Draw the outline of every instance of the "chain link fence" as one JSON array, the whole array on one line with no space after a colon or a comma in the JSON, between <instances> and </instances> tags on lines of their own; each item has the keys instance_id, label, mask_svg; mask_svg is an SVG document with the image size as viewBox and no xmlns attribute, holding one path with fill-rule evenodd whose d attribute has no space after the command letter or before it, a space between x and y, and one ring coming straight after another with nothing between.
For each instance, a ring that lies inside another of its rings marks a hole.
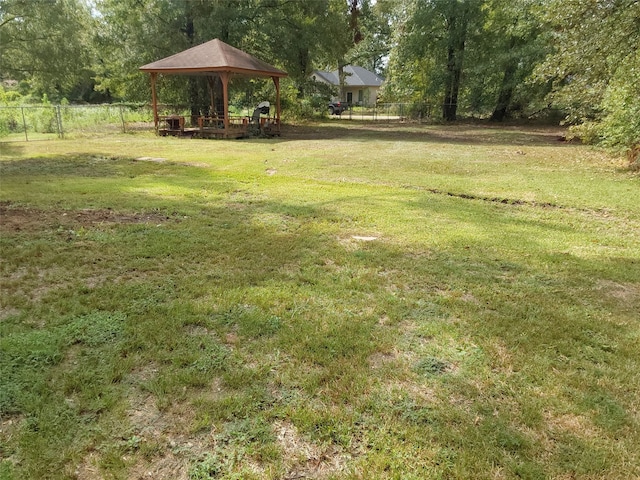
<instances>
[{"instance_id":1,"label":"chain link fence","mask_svg":"<svg viewBox=\"0 0 640 480\"><path fill-rule=\"evenodd\" d=\"M351 120L399 122L410 121L422 121L430 118L432 112L431 105L427 103L381 103L374 106L367 107L361 106L351 106L341 114L341 118L345 118Z\"/></svg>"},{"instance_id":2,"label":"chain link fence","mask_svg":"<svg viewBox=\"0 0 640 480\"><path fill-rule=\"evenodd\" d=\"M0 141L33 141L57 138L73 138L139 131L146 131L150 132L154 131L153 114L150 105L130 104L109 104L105 105L44 105L0 106ZM422 103L382 103L372 107L350 106L339 118L352 120L392 122L419 121L430 119L432 112L431 104ZM188 116L188 108L183 106L161 105L158 112L162 115L174 113Z\"/></svg>"},{"instance_id":3,"label":"chain link fence","mask_svg":"<svg viewBox=\"0 0 640 480\"><path fill-rule=\"evenodd\" d=\"M0 141L31 141L55 138L72 138L78 136L118 133L124 133L139 130L153 130L153 116L151 108L147 105L115 104L107 105L39 105L17 106L0 106Z\"/></svg>"}]
</instances>

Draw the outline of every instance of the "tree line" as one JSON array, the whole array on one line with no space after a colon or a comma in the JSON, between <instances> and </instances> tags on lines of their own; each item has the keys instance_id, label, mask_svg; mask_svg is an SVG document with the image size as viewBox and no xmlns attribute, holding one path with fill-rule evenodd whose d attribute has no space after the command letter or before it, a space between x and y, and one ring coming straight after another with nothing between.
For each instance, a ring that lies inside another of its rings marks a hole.
<instances>
[{"instance_id":1,"label":"tree line","mask_svg":"<svg viewBox=\"0 0 640 480\"><path fill-rule=\"evenodd\" d=\"M315 90L310 80L313 69L338 70L342 75L344 65L355 64L378 72L387 78L381 94L384 101L429 104L448 122L469 114L494 121L542 116L559 118L569 123L583 139L629 149L640 143L640 0L56 0L3 0L0 4L0 77L6 90L12 88L26 94L76 102L149 101L148 79L138 71L139 66L217 37L289 72L285 91L297 102L304 102ZM166 101L196 105L206 94L204 80L167 78L163 87ZM247 80L246 90L263 88Z\"/></svg>"}]
</instances>

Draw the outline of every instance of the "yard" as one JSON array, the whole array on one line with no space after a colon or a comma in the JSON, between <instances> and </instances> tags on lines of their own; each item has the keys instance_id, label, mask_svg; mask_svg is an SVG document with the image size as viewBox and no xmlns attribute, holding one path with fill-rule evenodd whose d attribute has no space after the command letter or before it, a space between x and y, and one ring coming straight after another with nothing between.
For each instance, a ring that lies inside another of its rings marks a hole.
<instances>
[{"instance_id":1,"label":"yard","mask_svg":"<svg viewBox=\"0 0 640 480\"><path fill-rule=\"evenodd\" d=\"M300 479L574 479L640 479L640 179L622 160L586 146L558 141L562 130L531 127L471 125L439 126L328 122L292 128L280 138L219 141L164 138L138 133L105 137L0 144L0 479Z\"/></svg>"}]
</instances>

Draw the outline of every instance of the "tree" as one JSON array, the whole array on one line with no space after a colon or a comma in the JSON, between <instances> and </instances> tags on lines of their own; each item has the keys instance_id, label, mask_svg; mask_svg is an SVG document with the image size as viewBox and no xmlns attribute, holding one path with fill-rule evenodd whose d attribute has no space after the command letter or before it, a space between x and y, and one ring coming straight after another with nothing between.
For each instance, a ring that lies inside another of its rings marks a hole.
<instances>
[{"instance_id":1,"label":"tree","mask_svg":"<svg viewBox=\"0 0 640 480\"><path fill-rule=\"evenodd\" d=\"M147 76L140 73L138 68L142 65L187 48L187 42L180 30L183 24L179 9L169 0L98 0L95 7L99 12L99 26L94 39L98 53L95 67L97 88L110 94L117 98L129 101L146 101L149 97L149 85ZM171 102L185 101L178 88L171 88L171 84L175 84L174 79L162 79L167 88L163 89L164 98Z\"/></svg>"},{"instance_id":2,"label":"tree","mask_svg":"<svg viewBox=\"0 0 640 480\"><path fill-rule=\"evenodd\" d=\"M383 2L376 2L373 6L369 0L361 0L360 8L357 14L357 35L354 35L354 43L347 54L347 63L357 65L378 73L384 73L386 66L384 62L389 53L391 38L391 23L389 11Z\"/></svg>"},{"instance_id":3,"label":"tree","mask_svg":"<svg viewBox=\"0 0 640 480\"><path fill-rule=\"evenodd\" d=\"M0 79L28 80L39 85L45 93L63 95L69 92L80 82L86 81L88 76L87 71L91 66L92 49L88 40L93 21L88 7L85 2L78 0L3 0L0 4Z\"/></svg>"},{"instance_id":4,"label":"tree","mask_svg":"<svg viewBox=\"0 0 640 480\"><path fill-rule=\"evenodd\" d=\"M100 29L96 39L100 53L96 67L98 88L112 92L116 97L134 101L148 100L148 78L138 71L140 66L215 38L243 49L246 38L250 38L254 23L257 0L247 0L240 2L231 0L192 1L188 0L101 0L95 4L100 14ZM206 92L208 87L205 79L163 78L163 95L167 102L189 104L194 115L200 113L208 103Z\"/></svg>"},{"instance_id":5,"label":"tree","mask_svg":"<svg viewBox=\"0 0 640 480\"><path fill-rule=\"evenodd\" d=\"M457 118L458 103L461 89L466 47L471 33L481 25L482 14L480 0L432 0L428 1L399 1L396 5L396 17L399 21L396 25L396 42L392 51L392 59L391 72L399 75L401 83L407 83L406 74L411 75L408 83L423 80L417 88L423 98L438 97L442 99L442 117L449 122ZM426 69L422 72L416 72L415 67ZM411 66L405 71L407 65Z\"/></svg>"},{"instance_id":6,"label":"tree","mask_svg":"<svg viewBox=\"0 0 640 480\"><path fill-rule=\"evenodd\" d=\"M640 144L640 58L637 51L640 41L640 1L634 0L551 0L542 17L553 31L555 52L547 58L537 74L553 83L552 101L568 111L567 122L579 126L578 133L587 140L599 140L608 145L629 148Z\"/></svg>"},{"instance_id":7,"label":"tree","mask_svg":"<svg viewBox=\"0 0 640 480\"><path fill-rule=\"evenodd\" d=\"M114 97L134 101L142 101L148 98L148 79L138 71L139 66L217 37L287 71L300 97L307 93L312 71L320 66L344 64L350 60L349 53L356 40L373 37L373 27L369 14L371 10L370 0L316 0L309 2L281 0L95 0L96 17L100 27L94 39L98 54L94 65L97 88ZM163 99L169 103L189 104L194 115L201 112L207 101L207 79L194 77L188 79L162 78ZM370 55L382 55L379 42L378 50Z\"/></svg>"},{"instance_id":8,"label":"tree","mask_svg":"<svg viewBox=\"0 0 640 480\"><path fill-rule=\"evenodd\" d=\"M389 52L386 75L386 79L380 91L381 98L387 102L407 102L417 105L423 103L430 104L437 91L434 85L432 73L435 69L434 55L428 54L423 44L415 33L413 22L417 3L413 0L378 0L376 6L383 10L388 22L390 30ZM418 112L413 112L421 115L429 113L424 108Z\"/></svg>"},{"instance_id":9,"label":"tree","mask_svg":"<svg viewBox=\"0 0 640 480\"><path fill-rule=\"evenodd\" d=\"M342 16L335 17L331 9L332 4L330 0L322 0L306 2L301 2L286 0L263 0L259 5L260 16L256 20L257 29L255 34L260 40L260 44L267 50L265 58L278 58L289 75L297 90L299 98L304 95L309 84L309 79L315 67L326 54L326 45L336 41L336 33L343 31L337 25L346 27L345 20Z\"/></svg>"},{"instance_id":10,"label":"tree","mask_svg":"<svg viewBox=\"0 0 640 480\"><path fill-rule=\"evenodd\" d=\"M481 73L486 78L494 78L491 90L494 95L491 121L502 121L517 111L522 110L534 100L540 99L548 92L539 88L537 84L527 81L534 69L544 58L548 52L548 39L543 30L536 14L544 4L544 0L490 0L485 3L486 19L480 44L481 51L476 56L481 59Z\"/></svg>"},{"instance_id":11,"label":"tree","mask_svg":"<svg viewBox=\"0 0 640 480\"><path fill-rule=\"evenodd\" d=\"M395 33L389 68L390 78L385 87L385 94L400 98L408 93L408 100L442 104L442 115L445 120L456 120L462 105L465 112L485 117L490 115L493 120L500 121L509 116L539 109L540 103L546 94L545 84L529 81L530 74L547 53L547 37L536 14L546 0L431 0L424 2L413 0L387 0L396 6L396 14L393 26Z\"/></svg>"},{"instance_id":12,"label":"tree","mask_svg":"<svg viewBox=\"0 0 640 480\"><path fill-rule=\"evenodd\" d=\"M465 48L467 40L470 19L479 13L478 3L472 0L462 2L445 0L433 6L440 7L444 21L447 57L444 84L443 118L448 121L455 121L457 117L458 100L463 64Z\"/></svg>"}]
</instances>

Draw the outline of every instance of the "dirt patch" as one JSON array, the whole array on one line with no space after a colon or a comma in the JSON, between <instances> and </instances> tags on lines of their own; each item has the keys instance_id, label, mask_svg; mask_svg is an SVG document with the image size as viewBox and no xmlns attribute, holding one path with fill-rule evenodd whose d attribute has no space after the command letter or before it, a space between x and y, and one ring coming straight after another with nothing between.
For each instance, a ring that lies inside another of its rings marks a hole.
<instances>
[{"instance_id":1,"label":"dirt patch","mask_svg":"<svg viewBox=\"0 0 640 480\"><path fill-rule=\"evenodd\" d=\"M174 454L170 453L169 454L151 462L141 462L136 464L128 473L128 478L139 480L147 479L160 480L186 480L189 478L188 471L188 466L186 462L178 458Z\"/></svg>"},{"instance_id":2,"label":"dirt patch","mask_svg":"<svg viewBox=\"0 0 640 480\"><path fill-rule=\"evenodd\" d=\"M347 463L352 456L344 452L338 447L334 445L322 447L303 438L299 433L294 425L286 421L281 421L274 424L277 440L283 451L283 456L288 473L282 478L291 480L300 478L315 479L324 479L345 471Z\"/></svg>"},{"instance_id":3,"label":"dirt patch","mask_svg":"<svg viewBox=\"0 0 640 480\"><path fill-rule=\"evenodd\" d=\"M640 300L640 286L630 283L619 283L612 281L602 280L597 283L597 289L620 301L630 304Z\"/></svg>"},{"instance_id":4,"label":"dirt patch","mask_svg":"<svg viewBox=\"0 0 640 480\"><path fill-rule=\"evenodd\" d=\"M390 352L378 352L374 354L369 357L369 365L372 370L378 370L387 366L392 365L397 362L400 357L400 353L397 351L392 351Z\"/></svg>"},{"instance_id":5,"label":"dirt patch","mask_svg":"<svg viewBox=\"0 0 640 480\"><path fill-rule=\"evenodd\" d=\"M205 337L209 336L217 338L216 332L203 326L197 325L188 325L184 327L187 335L197 337Z\"/></svg>"},{"instance_id":6,"label":"dirt patch","mask_svg":"<svg viewBox=\"0 0 640 480\"><path fill-rule=\"evenodd\" d=\"M139 161L145 161L155 163L163 163L167 161L167 159L162 157L156 157L142 156L144 157L139 157L134 160Z\"/></svg>"},{"instance_id":7,"label":"dirt patch","mask_svg":"<svg viewBox=\"0 0 640 480\"><path fill-rule=\"evenodd\" d=\"M206 163L200 162L180 162L170 161L166 158L160 157L154 157L144 156L133 159L136 161L155 163L160 163L158 164L167 163L173 165L191 166L192 167L207 168L211 166Z\"/></svg>"},{"instance_id":8,"label":"dirt patch","mask_svg":"<svg viewBox=\"0 0 640 480\"><path fill-rule=\"evenodd\" d=\"M10 465L14 467L20 464L20 457L19 453L10 448L5 449L1 446L8 445L15 439L13 437L19 438L25 417L23 414L2 414L0 417L0 462L4 463L7 467Z\"/></svg>"},{"instance_id":9,"label":"dirt patch","mask_svg":"<svg viewBox=\"0 0 640 480\"><path fill-rule=\"evenodd\" d=\"M157 213L123 213L108 209L61 210L59 209L45 210L34 208L14 205L10 202L0 202L0 231L11 233L24 232L35 232L54 229L65 228L94 227L104 225L131 224L141 224L145 223L160 224L173 219L169 216Z\"/></svg>"},{"instance_id":10,"label":"dirt patch","mask_svg":"<svg viewBox=\"0 0 640 480\"><path fill-rule=\"evenodd\" d=\"M97 479L102 478L102 473L99 467L99 456L96 452L92 452L87 455L79 465L78 465L73 473L75 477L79 480L93 480Z\"/></svg>"},{"instance_id":11,"label":"dirt patch","mask_svg":"<svg viewBox=\"0 0 640 480\"><path fill-rule=\"evenodd\" d=\"M352 252L361 249L364 243L372 242L379 239L382 236L378 234L376 235L351 235L348 237L338 237L337 240L346 250Z\"/></svg>"},{"instance_id":12,"label":"dirt patch","mask_svg":"<svg viewBox=\"0 0 640 480\"><path fill-rule=\"evenodd\" d=\"M128 413L129 421L135 433L128 442L135 444L135 463L129 468L128 477L134 479L175 480L187 480L190 466L194 459L203 455L215 447L215 439L211 433L200 434L189 431L194 421L194 411L187 403L172 404L166 411L158 409L155 399L151 396L133 395L131 401L132 405Z\"/></svg>"},{"instance_id":13,"label":"dirt patch","mask_svg":"<svg viewBox=\"0 0 640 480\"><path fill-rule=\"evenodd\" d=\"M548 202L539 202L523 199L518 199L498 197L493 197L457 192L453 192L436 189L410 185L403 185L402 188L413 190L424 191L437 195L441 195L468 200L473 200L517 206L527 206L551 209L568 209L568 207ZM575 209L579 211L582 209Z\"/></svg>"},{"instance_id":14,"label":"dirt patch","mask_svg":"<svg viewBox=\"0 0 640 480\"><path fill-rule=\"evenodd\" d=\"M19 315L22 311L18 309L13 307L6 307L0 306L0 321L2 321L8 318Z\"/></svg>"}]
</instances>

